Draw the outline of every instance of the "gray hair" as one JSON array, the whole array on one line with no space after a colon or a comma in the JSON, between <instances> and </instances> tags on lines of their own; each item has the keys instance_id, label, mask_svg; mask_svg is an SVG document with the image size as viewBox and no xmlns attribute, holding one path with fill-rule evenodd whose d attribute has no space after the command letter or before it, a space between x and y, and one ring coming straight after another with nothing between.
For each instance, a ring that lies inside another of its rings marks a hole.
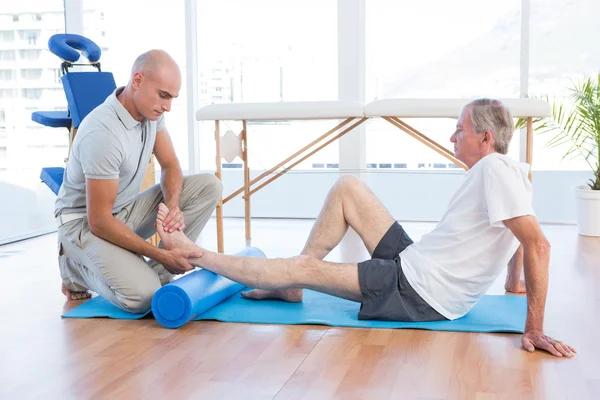
<instances>
[{"instance_id":1,"label":"gray hair","mask_svg":"<svg viewBox=\"0 0 600 400\"><path fill-rule=\"evenodd\" d=\"M469 109L471 126L474 133L479 134L487 130L493 133L495 141L494 149L501 154L506 154L513 135L514 129L513 117L509 110L504 105L500 100L483 98L474 100L467 104L464 109Z\"/></svg>"}]
</instances>

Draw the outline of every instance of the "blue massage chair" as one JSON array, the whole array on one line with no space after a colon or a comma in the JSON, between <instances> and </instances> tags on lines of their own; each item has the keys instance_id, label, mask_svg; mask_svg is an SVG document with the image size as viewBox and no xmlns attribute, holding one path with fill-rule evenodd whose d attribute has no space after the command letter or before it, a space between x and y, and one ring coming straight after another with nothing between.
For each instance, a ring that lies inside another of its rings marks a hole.
<instances>
[{"instance_id":1,"label":"blue massage chair","mask_svg":"<svg viewBox=\"0 0 600 400\"><path fill-rule=\"evenodd\" d=\"M32 120L47 127L66 128L69 132L69 152L65 161L69 158L72 144L79 126L86 115L103 102L117 87L112 73L101 71L100 59L101 55L101 48L91 40L83 36L74 34L55 34L49 40L48 45L50 51L61 59L61 79L66 97L68 107L67 111L37 111L32 113ZM62 184L64 173L64 167L48 167L42 169L40 179L57 195ZM72 71L74 66L90 67L93 71ZM77 63L82 55L87 59L87 63Z\"/></svg>"}]
</instances>

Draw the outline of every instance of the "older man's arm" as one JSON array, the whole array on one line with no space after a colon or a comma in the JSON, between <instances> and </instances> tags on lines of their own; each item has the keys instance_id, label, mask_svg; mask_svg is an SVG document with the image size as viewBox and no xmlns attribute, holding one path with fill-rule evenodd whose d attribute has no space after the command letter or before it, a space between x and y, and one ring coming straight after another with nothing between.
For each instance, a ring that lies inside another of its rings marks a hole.
<instances>
[{"instance_id":1,"label":"older man's arm","mask_svg":"<svg viewBox=\"0 0 600 400\"><path fill-rule=\"evenodd\" d=\"M512 231L523 247L523 256L528 309L525 330L522 340L522 344L527 351L533 352L536 348L545 350L556 356L565 356L570 357L575 354L575 350L566 344L543 334L543 326L545 306L548 284L548 274L550 254L550 245L544 235L535 217L531 216L522 216L504 221L505 225Z\"/></svg>"},{"instance_id":2,"label":"older man's arm","mask_svg":"<svg viewBox=\"0 0 600 400\"><path fill-rule=\"evenodd\" d=\"M525 281L521 279L521 274L523 270L524 252L521 244L509 262L507 268L507 273L505 285L505 290L508 292L520 294L526 293Z\"/></svg>"}]
</instances>

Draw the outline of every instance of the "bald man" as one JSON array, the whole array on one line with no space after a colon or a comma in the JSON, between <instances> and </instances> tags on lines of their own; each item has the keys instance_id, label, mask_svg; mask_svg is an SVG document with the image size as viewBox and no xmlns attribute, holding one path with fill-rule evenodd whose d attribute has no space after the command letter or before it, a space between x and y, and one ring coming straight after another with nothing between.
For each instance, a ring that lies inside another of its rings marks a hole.
<instances>
[{"instance_id":1,"label":"bald man","mask_svg":"<svg viewBox=\"0 0 600 400\"><path fill-rule=\"evenodd\" d=\"M158 206L163 201L171 211L161 227L169 232L182 231L190 240L195 241L221 198L222 188L220 181L209 173L184 177L165 124L164 113L170 111L172 99L179 95L181 84L181 73L175 62L166 52L155 50L143 54L135 60L127 86L118 88L83 120L74 141L55 209L58 228L59 264L62 280L62 291L70 299L88 298L92 290L122 309L135 313L149 311L152 296L161 286L172 280L173 275L183 273L193 268L189 261L196 254L189 251L165 250L161 242L157 248L145 240L156 233L155 223ZM140 193L142 183L152 152L161 167L160 183Z\"/></svg>"}]
</instances>

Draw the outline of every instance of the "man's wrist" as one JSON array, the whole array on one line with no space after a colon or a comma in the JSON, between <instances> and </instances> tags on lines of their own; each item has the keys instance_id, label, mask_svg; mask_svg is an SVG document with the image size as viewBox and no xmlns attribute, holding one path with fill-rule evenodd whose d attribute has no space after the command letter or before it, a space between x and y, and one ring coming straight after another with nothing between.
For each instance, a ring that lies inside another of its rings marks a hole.
<instances>
[{"instance_id":1,"label":"man's wrist","mask_svg":"<svg viewBox=\"0 0 600 400\"><path fill-rule=\"evenodd\" d=\"M171 199L167 202L165 202L165 204L169 210L176 209L174 208L179 208L179 199Z\"/></svg>"},{"instance_id":2,"label":"man's wrist","mask_svg":"<svg viewBox=\"0 0 600 400\"><path fill-rule=\"evenodd\" d=\"M164 264L166 256L168 253L167 251L158 247L152 246L154 245L149 244L150 248L148 252L147 257L161 264Z\"/></svg>"},{"instance_id":3,"label":"man's wrist","mask_svg":"<svg viewBox=\"0 0 600 400\"><path fill-rule=\"evenodd\" d=\"M524 330L524 334L531 333L538 333L543 334L543 329L534 327L530 327L526 326Z\"/></svg>"},{"instance_id":4,"label":"man's wrist","mask_svg":"<svg viewBox=\"0 0 600 400\"><path fill-rule=\"evenodd\" d=\"M543 332L543 322L537 321L530 317L527 317L525 325L525 332L535 332L533 331Z\"/></svg>"}]
</instances>

